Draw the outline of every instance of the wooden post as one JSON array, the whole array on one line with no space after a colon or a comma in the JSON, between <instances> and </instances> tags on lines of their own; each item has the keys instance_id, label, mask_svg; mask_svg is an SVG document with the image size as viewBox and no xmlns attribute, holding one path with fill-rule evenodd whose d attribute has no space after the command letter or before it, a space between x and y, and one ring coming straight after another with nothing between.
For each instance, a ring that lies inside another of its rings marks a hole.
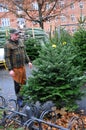
<instances>
[{"instance_id":1,"label":"wooden post","mask_svg":"<svg viewBox=\"0 0 86 130\"><path fill-rule=\"evenodd\" d=\"M35 38L34 32L33 23L32 25L32 30L33 38Z\"/></svg>"}]
</instances>

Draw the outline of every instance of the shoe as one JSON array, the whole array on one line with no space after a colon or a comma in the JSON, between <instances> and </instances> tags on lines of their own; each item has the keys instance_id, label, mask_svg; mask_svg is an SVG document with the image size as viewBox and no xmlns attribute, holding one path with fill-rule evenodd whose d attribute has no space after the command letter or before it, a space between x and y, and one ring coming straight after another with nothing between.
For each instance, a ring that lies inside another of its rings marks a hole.
<instances>
[{"instance_id":1,"label":"shoe","mask_svg":"<svg viewBox=\"0 0 86 130\"><path fill-rule=\"evenodd\" d=\"M23 98L19 97L17 97L17 103L19 107L23 107Z\"/></svg>"}]
</instances>

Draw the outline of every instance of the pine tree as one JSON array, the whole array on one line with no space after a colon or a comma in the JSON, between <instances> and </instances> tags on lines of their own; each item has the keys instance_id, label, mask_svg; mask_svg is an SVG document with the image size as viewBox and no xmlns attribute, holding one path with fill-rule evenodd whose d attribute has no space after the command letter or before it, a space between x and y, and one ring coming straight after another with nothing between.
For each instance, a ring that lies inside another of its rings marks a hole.
<instances>
[{"instance_id":1,"label":"pine tree","mask_svg":"<svg viewBox=\"0 0 86 130\"><path fill-rule=\"evenodd\" d=\"M80 27L77 31L77 33L76 31L73 37L74 39L74 41L73 41L77 49L77 56L75 62L76 62L75 65L76 63L79 64L82 68L83 73L85 70L86 72L86 29L85 29L82 27Z\"/></svg>"},{"instance_id":2,"label":"pine tree","mask_svg":"<svg viewBox=\"0 0 86 130\"><path fill-rule=\"evenodd\" d=\"M81 68L79 65L75 67L73 63L73 61L76 56L76 54L74 50L75 49L73 45L65 42L61 44L57 43L58 44L49 44L44 46L39 53L39 58L37 58L34 62L36 69L33 70L32 77L31 76L28 80L28 85L26 86L26 90L25 90L22 92L26 95L32 96L31 97L34 102L38 100L38 101L43 102L51 100L57 105L55 106L61 107L65 106L65 107L73 109L74 108L75 110L76 104L76 100L80 99L80 98L82 94L80 90L81 84L82 86L84 76L82 76Z\"/></svg>"}]
</instances>

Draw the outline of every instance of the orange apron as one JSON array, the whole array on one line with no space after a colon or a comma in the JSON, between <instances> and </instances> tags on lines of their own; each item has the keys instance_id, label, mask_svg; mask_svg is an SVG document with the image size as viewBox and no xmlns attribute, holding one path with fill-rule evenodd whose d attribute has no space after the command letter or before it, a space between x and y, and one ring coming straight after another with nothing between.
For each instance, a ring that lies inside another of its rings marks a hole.
<instances>
[{"instance_id":1,"label":"orange apron","mask_svg":"<svg viewBox=\"0 0 86 130\"><path fill-rule=\"evenodd\" d=\"M18 68L14 68L13 71L15 72L15 76L13 76L13 79L18 83L22 85L26 83L26 72L25 67L22 67Z\"/></svg>"}]
</instances>

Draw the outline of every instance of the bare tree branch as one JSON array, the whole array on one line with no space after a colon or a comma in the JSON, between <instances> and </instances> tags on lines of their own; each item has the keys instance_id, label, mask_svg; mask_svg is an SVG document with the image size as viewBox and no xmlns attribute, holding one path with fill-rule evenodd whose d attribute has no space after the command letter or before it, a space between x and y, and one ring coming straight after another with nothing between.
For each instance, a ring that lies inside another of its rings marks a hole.
<instances>
[{"instance_id":1,"label":"bare tree branch","mask_svg":"<svg viewBox=\"0 0 86 130\"><path fill-rule=\"evenodd\" d=\"M18 17L20 17L18 13L18 11L22 11L22 17L26 19L26 20L33 21L37 23L39 23L40 27L43 28L44 21L45 23L48 20L53 19L57 16L61 15L63 10L64 10L69 7L71 3L69 1L65 3L65 4L62 8L60 4L61 4L61 0L3 0L5 1L1 0L0 1L1 4L2 2L2 7L4 8L8 8L4 5L7 5L8 7L9 12L5 12L8 13L10 12L16 15ZM81 0L72 0L72 3L74 3L78 1L78 2ZM48 6L50 7L47 7Z\"/></svg>"}]
</instances>

